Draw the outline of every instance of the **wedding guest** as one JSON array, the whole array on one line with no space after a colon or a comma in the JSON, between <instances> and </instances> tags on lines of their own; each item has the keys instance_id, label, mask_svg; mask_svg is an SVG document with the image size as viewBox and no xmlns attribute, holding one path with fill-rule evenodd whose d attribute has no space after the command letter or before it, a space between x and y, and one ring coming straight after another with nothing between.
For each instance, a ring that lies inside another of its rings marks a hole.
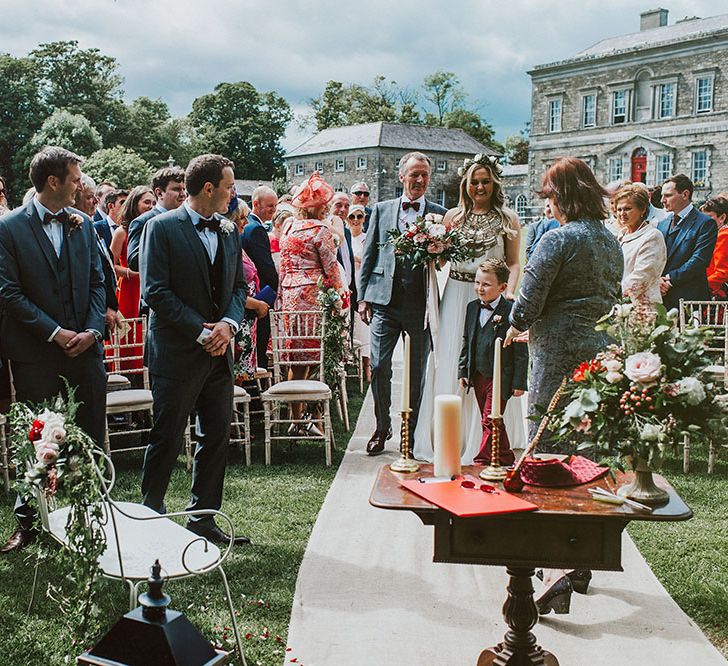
<instances>
[{"instance_id":1,"label":"wedding guest","mask_svg":"<svg viewBox=\"0 0 728 666\"><path fill-rule=\"evenodd\" d=\"M26 206L32 201L36 194L36 190L35 187L30 187L25 193L22 200L22 206Z\"/></svg>"},{"instance_id":2,"label":"wedding guest","mask_svg":"<svg viewBox=\"0 0 728 666\"><path fill-rule=\"evenodd\" d=\"M82 173L81 189L76 193L74 207L90 217L93 216L97 202L95 193L96 187L95 181L90 176Z\"/></svg>"},{"instance_id":3,"label":"wedding guest","mask_svg":"<svg viewBox=\"0 0 728 666\"><path fill-rule=\"evenodd\" d=\"M661 276L667 259L664 238L658 229L649 222L649 199L647 189L638 183L623 186L612 198L612 203L620 229L618 239L622 249L624 260L624 270L621 284L623 296L652 303L662 303L660 288Z\"/></svg>"},{"instance_id":4,"label":"wedding guest","mask_svg":"<svg viewBox=\"0 0 728 666\"><path fill-rule=\"evenodd\" d=\"M666 216L665 211L657 205L656 207L652 202L652 199L654 188L650 188L644 183L640 182L636 182L631 184L643 190L648 198L648 209L646 219L652 226L656 227L658 222Z\"/></svg>"},{"instance_id":5,"label":"wedding guest","mask_svg":"<svg viewBox=\"0 0 728 666\"><path fill-rule=\"evenodd\" d=\"M281 308L285 311L298 311L319 310L318 297L319 290L318 281L322 277L326 284L341 292L345 290L336 256L334 236L326 219L329 204L334 194L333 188L315 171L301 186L292 203L295 210L295 218L281 242L281 279L280 288ZM313 359L312 353L305 350L321 345L318 340L298 340L292 339L287 342L287 349L294 350L291 354L291 360L304 361ZM321 436L321 432L312 421L304 426L293 423L288 433L303 435L308 431ZM295 365L289 369L289 379L299 380L307 378L311 368L307 365ZM292 403L291 410L293 419L302 419L303 403ZM289 336L294 335L293 331L285 331Z\"/></svg>"},{"instance_id":6,"label":"wedding guest","mask_svg":"<svg viewBox=\"0 0 728 666\"><path fill-rule=\"evenodd\" d=\"M482 417L483 435L480 448L474 459L475 464L487 465L491 464L512 465L515 459L510 446L504 422L500 421L499 446L499 459L492 462L492 410L495 340L505 336L512 305L503 295L507 289L510 272L506 263L500 259L488 259L480 264L475 276L474 289L477 299L467 304L458 369L459 382L463 389L473 388ZM523 395L527 387L528 363L528 349L526 343L518 342L504 349L502 353L501 378L501 415L505 410L507 402L512 395L517 397Z\"/></svg>"},{"instance_id":7,"label":"wedding guest","mask_svg":"<svg viewBox=\"0 0 728 666\"><path fill-rule=\"evenodd\" d=\"M360 288L360 275L363 250L366 236L363 231L363 226L365 218L365 207L359 204L355 204L350 208L347 220L347 227L351 235L351 245L354 262L354 273L357 292ZM367 382L371 382L370 357L370 333L369 326L365 325L358 311L354 311L353 316L353 338L361 344L360 350L362 359L362 370ZM352 302L356 301L352 297Z\"/></svg>"},{"instance_id":8,"label":"wedding guest","mask_svg":"<svg viewBox=\"0 0 728 666\"><path fill-rule=\"evenodd\" d=\"M279 279L278 272L272 257L270 242L267 233L265 224L271 220L275 212L277 201L277 194L268 186L259 186L254 191L252 197L252 211L248 217L248 221L242 233L242 242L243 248L255 265L262 288L268 285L273 291L278 292ZM268 359L267 354L270 337L270 321L269 316L258 320L258 330L256 343L258 367L264 370L268 368Z\"/></svg>"},{"instance_id":9,"label":"wedding guest","mask_svg":"<svg viewBox=\"0 0 728 666\"><path fill-rule=\"evenodd\" d=\"M106 181L98 184L95 191L97 202L97 207L93 217L94 227L108 248L110 244L116 225L113 221L108 220L108 209L106 200L109 194L118 189L113 183Z\"/></svg>"},{"instance_id":10,"label":"wedding guest","mask_svg":"<svg viewBox=\"0 0 728 666\"><path fill-rule=\"evenodd\" d=\"M415 222L417 216L430 213L444 215L445 209L425 198L431 172L431 162L425 154L416 151L407 153L399 160L398 176L403 188L403 195L396 199L377 203L372 212L361 262L359 303L358 310L365 324L370 324L372 391L375 405L376 427L365 448L370 456L384 453L384 444L392 435L390 409L391 405L392 355L398 339L405 332L411 337L410 385L411 431L413 436L418 416L425 375L425 368L430 348L429 328L424 328L425 310L425 280L423 268L407 262L395 261L394 250L389 240L389 231L396 229L402 231Z\"/></svg>"},{"instance_id":11,"label":"wedding guest","mask_svg":"<svg viewBox=\"0 0 728 666\"><path fill-rule=\"evenodd\" d=\"M712 257L717 238L717 227L715 221L704 213L698 211L691 203L694 187L692 182L686 175L678 174L666 180L662 187L662 202L664 209L671 214L658 223L658 228L665 238L668 259L664 269L660 287L666 309L678 308L680 298L687 300L708 300L710 296L706 273Z\"/></svg>"},{"instance_id":12,"label":"wedding guest","mask_svg":"<svg viewBox=\"0 0 728 666\"><path fill-rule=\"evenodd\" d=\"M336 230L341 232L341 240L338 245L337 258L344 271L344 282L352 296L351 301L351 307L350 322L353 322L353 316L356 309L356 282L354 274L354 266L351 231L345 223L347 219L351 204L348 195L343 192L337 192L332 199L331 206L331 220Z\"/></svg>"},{"instance_id":13,"label":"wedding guest","mask_svg":"<svg viewBox=\"0 0 728 666\"><path fill-rule=\"evenodd\" d=\"M526 247L525 252L527 260L529 259L534 250L544 233L559 226L558 221L554 219L551 210L550 205L547 201L544 207L543 217L539 220L528 225L526 240Z\"/></svg>"},{"instance_id":14,"label":"wedding guest","mask_svg":"<svg viewBox=\"0 0 728 666\"><path fill-rule=\"evenodd\" d=\"M271 221L271 231L269 234L271 253L277 272L280 267L280 241L284 227L289 219L294 216L293 208L287 205L284 207L279 206Z\"/></svg>"},{"instance_id":15,"label":"wedding guest","mask_svg":"<svg viewBox=\"0 0 728 666\"><path fill-rule=\"evenodd\" d=\"M171 210L175 210L184 202L186 194L184 183L185 171L177 166L160 168L152 178L151 186L156 199L156 203L153 208L130 222L128 229L128 245L127 252L128 264L131 270L139 271L139 252L142 232L147 222L157 215Z\"/></svg>"},{"instance_id":16,"label":"wedding guest","mask_svg":"<svg viewBox=\"0 0 728 666\"><path fill-rule=\"evenodd\" d=\"M10 211L10 209L7 198L7 186L4 177L0 175L0 216Z\"/></svg>"},{"instance_id":17,"label":"wedding guest","mask_svg":"<svg viewBox=\"0 0 728 666\"><path fill-rule=\"evenodd\" d=\"M709 287L714 300L728 300L728 199L720 196L709 199L702 205L700 210L714 220L718 230L715 248L710 263L706 272Z\"/></svg>"},{"instance_id":18,"label":"wedding guest","mask_svg":"<svg viewBox=\"0 0 728 666\"><path fill-rule=\"evenodd\" d=\"M230 343L242 319L246 288L240 256L241 248L239 236L228 220L221 220L216 214L226 213L234 185L233 162L219 155L205 154L190 160L185 176L188 198L182 206L152 218L143 231L141 272L143 295L151 310L150 322L145 350L154 401L153 414L154 422L144 460L142 490L144 504L161 513L165 512L165 495L192 409L196 410L197 445L194 456L191 497L187 510L208 509L219 510L221 506L233 402L233 357ZM215 543L249 543L249 538L226 535L210 517L190 516L187 529Z\"/></svg>"},{"instance_id":19,"label":"wedding guest","mask_svg":"<svg viewBox=\"0 0 728 666\"><path fill-rule=\"evenodd\" d=\"M363 227L363 232L367 231L372 210L369 206L370 190L367 184L363 180L353 184L350 190L353 205L360 205L364 207L365 213L365 219Z\"/></svg>"},{"instance_id":20,"label":"wedding guest","mask_svg":"<svg viewBox=\"0 0 728 666\"><path fill-rule=\"evenodd\" d=\"M105 297L102 271L91 221L85 215L69 211L81 186L80 157L62 148L46 146L31 159L30 178L37 193L29 203L0 218L0 334L0 354L11 360L16 397L19 402L40 403L66 391L66 380L73 389L79 404L76 422L100 448L103 444L105 428L106 377L102 362L102 332L104 327ZM4 553L22 549L34 539L33 527L35 512L20 496L14 505L18 528L0 551Z\"/></svg>"}]
</instances>

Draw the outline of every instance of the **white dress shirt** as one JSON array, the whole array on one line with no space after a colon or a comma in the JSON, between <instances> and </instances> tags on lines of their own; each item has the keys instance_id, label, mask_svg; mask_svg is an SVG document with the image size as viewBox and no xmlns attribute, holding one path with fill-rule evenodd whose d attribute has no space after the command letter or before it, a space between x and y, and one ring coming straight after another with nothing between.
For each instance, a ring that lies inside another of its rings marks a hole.
<instances>
[{"instance_id":1,"label":"white dress shirt","mask_svg":"<svg viewBox=\"0 0 728 666\"><path fill-rule=\"evenodd\" d=\"M403 232L414 223L417 217L425 215L425 199L424 195L415 200L410 200L405 194L400 198L398 224L400 232ZM419 209L409 208L405 211L402 206L406 202L410 202L410 201L419 203Z\"/></svg>"},{"instance_id":2,"label":"white dress shirt","mask_svg":"<svg viewBox=\"0 0 728 666\"><path fill-rule=\"evenodd\" d=\"M492 311L486 308L480 308L479 318L480 326L484 327L493 315L496 308L500 302L501 296L499 296L488 304L492 307Z\"/></svg>"},{"instance_id":3,"label":"white dress shirt","mask_svg":"<svg viewBox=\"0 0 728 666\"><path fill-rule=\"evenodd\" d=\"M53 220L48 224L43 224L42 227L52 244L56 254L59 258L63 242L63 224L57 220ZM33 202L41 221L43 221L46 214L55 215L65 211L64 208L54 212L45 207L38 199L34 197Z\"/></svg>"}]
</instances>

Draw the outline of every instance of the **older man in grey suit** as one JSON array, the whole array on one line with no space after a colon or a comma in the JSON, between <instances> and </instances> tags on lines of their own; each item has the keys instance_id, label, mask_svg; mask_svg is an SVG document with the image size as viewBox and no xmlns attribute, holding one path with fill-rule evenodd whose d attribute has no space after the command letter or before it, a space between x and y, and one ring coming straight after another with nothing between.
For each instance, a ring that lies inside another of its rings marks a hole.
<instances>
[{"instance_id":1,"label":"older man in grey suit","mask_svg":"<svg viewBox=\"0 0 728 666\"><path fill-rule=\"evenodd\" d=\"M158 511L165 512L164 499L173 467L180 451L189 415L193 409L197 412L197 445L194 458L191 498L187 510L220 509L228 448L233 395L233 362L231 341L244 315L245 286L241 256L241 244L235 225L217 214L226 211L234 184L233 163L222 156L208 154L194 158L188 165L185 176L189 199L177 209L154 217L143 227L140 265L144 299L152 311L145 353L149 369L154 403L154 423L144 461L142 488L144 504ZM187 528L215 543L227 543L231 537L221 531L213 519L190 516ZM236 537L234 543L248 543L247 537Z\"/></svg>"},{"instance_id":2,"label":"older man in grey suit","mask_svg":"<svg viewBox=\"0 0 728 666\"><path fill-rule=\"evenodd\" d=\"M106 379L102 363L102 334L106 309L106 297L95 232L89 218L72 208L76 194L81 188L80 157L62 148L47 146L32 158L29 175L37 193L29 203L0 218L0 345L3 358L11 359L17 401L39 403L65 391L64 378L76 392L76 399L81 403L77 415L77 424L99 445L103 443L105 420ZM14 511L19 526L0 552L20 550L33 540L35 512L19 497Z\"/></svg>"},{"instance_id":3,"label":"older man in grey suit","mask_svg":"<svg viewBox=\"0 0 728 666\"><path fill-rule=\"evenodd\" d=\"M385 441L391 437L391 359L397 340L404 331L411 337L410 405L412 422L410 432L414 432L423 386L425 365L430 348L429 329L425 329L425 277L422 267L414 267L407 262L397 262L387 233L394 228L404 232L418 217L430 213L445 214L445 208L425 199L431 169L429 157L417 151L403 155L399 163L399 179L403 186L403 197L378 203L373 209L362 257L359 291L359 312L363 321L371 325L371 358L372 390L375 404L376 428L366 447L368 455L380 455L384 450Z\"/></svg>"}]
</instances>

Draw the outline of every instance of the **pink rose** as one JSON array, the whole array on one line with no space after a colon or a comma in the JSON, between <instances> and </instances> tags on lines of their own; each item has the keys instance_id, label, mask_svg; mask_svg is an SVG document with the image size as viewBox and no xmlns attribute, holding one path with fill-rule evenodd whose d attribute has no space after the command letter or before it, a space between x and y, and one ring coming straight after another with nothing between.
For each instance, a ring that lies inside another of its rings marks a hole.
<instances>
[{"instance_id":1,"label":"pink rose","mask_svg":"<svg viewBox=\"0 0 728 666\"><path fill-rule=\"evenodd\" d=\"M652 383L658 380L662 372L662 363L659 355L649 352L638 352L628 357L625 361L624 374L632 381L644 384Z\"/></svg>"},{"instance_id":2,"label":"pink rose","mask_svg":"<svg viewBox=\"0 0 728 666\"><path fill-rule=\"evenodd\" d=\"M439 254L443 252L445 248L441 241L431 241L427 247L427 251L431 254Z\"/></svg>"},{"instance_id":3,"label":"pink rose","mask_svg":"<svg viewBox=\"0 0 728 666\"><path fill-rule=\"evenodd\" d=\"M428 241L428 236L427 234L423 232L418 232L414 237L414 242L418 244L423 244Z\"/></svg>"},{"instance_id":4,"label":"pink rose","mask_svg":"<svg viewBox=\"0 0 728 666\"><path fill-rule=\"evenodd\" d=\"M36 457L39 462L48 465L52 464L59 458L59 448L57 444L49 442L42 441L40 445L36 449Z\"/></svg>"},{"instance_id":5,"label":"pink rose","mask_svg":"<svg viewBox=\"0 0 728 666\"><path fill-rule=\"evenodd\" d=\"M54 443L58 445L62 444L65 440L66 436L66 431L64 427L60 426L50 426L52 427L45 426L43 433L43 439L49 442Z\"/></svg>"},{"instance_id":6,"label":"pink rose","mask_svg":"<svg viewBox=\"0 0 728 666\"><path fill-rule=\"evenodd\" d=\"M576 431L585 433L589 431L592 425L592 421L590 417L585 415L582 418L579 424L575 428Z\"/></svg>"}]
</instances>

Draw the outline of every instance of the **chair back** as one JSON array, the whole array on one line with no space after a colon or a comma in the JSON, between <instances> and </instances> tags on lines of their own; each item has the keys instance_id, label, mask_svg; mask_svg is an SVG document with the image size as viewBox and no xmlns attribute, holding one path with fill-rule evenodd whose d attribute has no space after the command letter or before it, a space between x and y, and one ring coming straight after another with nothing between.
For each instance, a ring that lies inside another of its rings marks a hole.
<instances>
[{"instance_id":1,"label":"chair back","mask_svg":"<svg viewBox=\"0 0 728 666\"><path fill-rule=\"evenodd\" d=\"M142 375L144 388L149 390L149 381L148 370L144 364L144 346L147 329L147 316L126 319L121 329L117 328L112 334L110 343L106 347L106 352L104 361L107 374L115 374L126 376Z\"/></svg>"},{"instance_id":2,"label":"chair back","mask_svg":"<svg viewBox=\"0 0 728 666\"><path fill-rule=\"evenodd\" d=\"M726 316L728 308L728 301L694 301L679 299L679 325L681 331L688 327L700 327L710 329L713 334L711 339L706 346L706 350L711 356L717 358L722 364L728 355L728 336L726 332L728 328L728 317Z\"/></svg>"},{"instance_id":3,"label":"chair back","mask_svg":"<svg viewBox=\"0 0 728 666\"><path fill-rule=\"evenodd\" d=\"M314 367L320 381L324 381L324 349L325 313L319 309L302 311L282 310L270 311L272 351L274 372L274 382L278 384L283 378L283 368L298 366Z\"/></svg>"}]
</instances>

